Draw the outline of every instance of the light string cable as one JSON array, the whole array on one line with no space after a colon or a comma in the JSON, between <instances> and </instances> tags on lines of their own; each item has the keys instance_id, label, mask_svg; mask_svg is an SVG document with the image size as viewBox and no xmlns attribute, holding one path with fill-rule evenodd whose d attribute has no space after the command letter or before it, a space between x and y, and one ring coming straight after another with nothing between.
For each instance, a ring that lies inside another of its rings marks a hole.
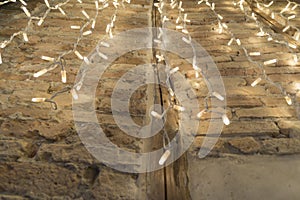
<instances>
[{"instance_id":1,"label":"light string cable","mask_svg":"<svg viewBox=\"0 0 300 200\"><path fill-rule=\"evenodd\" d=\"M259 56L261 52L249 52L246 47L242 44L241 40L235 36L235 34L231 31L226 23L222 23L223 17L215 11L215 3L211 3L207 0L202 0L197 3L200 4L203 2L211 9L216 17L217 21L218 21L219 31L220 35L224 31L226 31L231 37L230 41L226 44L229 46L234 42L244 51L246 57L249 62L255 64L261 71L262 75L253 82L251 84L252 87L256 86L260 81L264 79L265 81L279 89L284 96L285 99L288 105L292 105L292 100L290 96L282 86L280 83L277 83L271 80L265 71L264 66L271 65L275 63L277 63L277 59L274 59L266 61L262 63L255 61L250 57L253 56ZM239 5L242 7L242 4ZM245 8L240 8L243 9Z\"/></svg>"},{"instance_id":2,"label":"light string cable","mask_svg":"<svg viewBox=\"0 0 300 200\"><path fill-rule=\"evenodd\" d=\"M49 4L50 3L46 0L45 0L45 4L46 4L48 9L47 9L43 15L43 17L32 16L32 14L27 8L27 3L23 0L18 0L21 2L22 6L20 7L25 14L28 19L27 25L23 30L13 33L8 40L3 40L5 41L0 42L0 48L3 49L12 42L15 37L22 34L24 42L28 42L29 41L28 34L29 30L32 25L32 21L35 20L39 20L38 25L40 26L51 10L58 10L64 15L66 15L62 8L61 7L67 4L70 0L67 0L61 3L56 4L56 5L51 7ZM3 4L12 2L15 3L18 1L14 0L9 0L11 1L2 2ZM0 53L0 63L1 65L3 61L2 60L1 51Z\"/></svg>"},{"instance_id":3,"label":"light string cable","mask_svg":"<svg viewBox=\"0 0 300 200\"><path fill-rule=\"evenodd\" d=\"M97 0L95 2L95 13L94 17L90 17L90 16L85 10L81 10L82 15L86 18L86 21L82 27L73 25L69 28L76 30L80 29L79 30L79 35L71 50L66 51L60 54L56 59L46 56L42 56L42 59L54 62L48 66L50 67L45 68L34 74L34 77L39 77L47 72L52 70L59 66L61 67L62 82L66 84L66 74L65 65L62 65L59 61L63 59L63 57L69 54L74 53L78 59L83 60L85 63L90 64L90 62L87 57L82 55L77 49L78 46L83 38L87 36L92 34L94 29L95 29L97 17L98 17L99 11L109 7L109 2L100 0L103 6L100 6ZM64 92L70 92L74 100L78 99L78 95L76 91L80 90L82 84L84 80L85 74L85 70L83 70L78 72L80 77L79 81L75 83L72 87L66 86L67 89L63 89ZM114 27L114 24L116 20L116 16L119 4L117 0L115 0L111 3L115 6L115 13L111 16L111 20L109 24L109 28L106 28L106 33L112 38L112 31ZM103 39L104 38L108 35L104 35ZM129 3L131 1L125 1ZM82 3L81 1L78 3ZM89 27L89 29L86 28ZM61 92L58 93L61 94Z\"/></svg>"},{"instance_id":4,"label":"light string cable","mask_svg":"<svg viewBox=\"0 0 300 200\"><path fill-rule=\"evenodd\" d=\"M299 59L299 57L296 52L292 53L294 52L290 49L295 49L295 52L296 51L298 47L295 43L299 41L300 36L300 32L299 28L290 24L290 20L296 18L296 14L293 14L289 16L283 16L283 12L292 11L294 11L299 4L289 1L285 8L283 8L279 15L286 20L285 21L284 27L282 30L283 33L289 30L289 29L293 29L296 30L292 38L294 41L289 42L289 41L278 39L280 35L273 32L264 31L265 24L259 21L256 16L254 12L252 10L249 2L245 1L249 6L250 7L245 9L243 5L244 1L240 0L237 4L236 2L232 3L236 6L238 3L240 6L240 8L244 13L247 18L250 19L254 20L256 24L260 29L260 32L256 35L261 36L268 36L268 41L273 41L277 43L286 45L286 46L293 55L293 60L295 65L296 65ZM274 4L272 0L269 4L262 4L255 0L258 9L264 11L264 9L269 9L270 9L271 5L275 5ZM275 16L274 12L271 12L271 18L275 20L276 16ZM288 8L292 6L292 8L288 9ZM268 10L269 14L270 12L269 10Z\"/></svg>"},{"instance_id":5,"label":"light string cable","mask_svg":"<svg viewBox=\"0 0 300 200\"><path fill-rule=\"evenodd\" d=\"M184 13L184 9L182 7L182 3L181 0L178 4L178 16L175 21L177 30L181 30L187 37L182 37L183 41L191 46L193 53L193 55L192 66L195 73L195 78L203 77L205 80L210 92L209 93L204 99L204 109L200 111L197 115L197 118L201 118L203 114L207 112L210 113L216 113L221 115L224 123L224 124L229 126L230 122L226 114L226 111L224 107L224 112L221 112L209 109L209 103L208 105L209 98L215 97L216 98L220 101L224 101L225 97L221 95L218 91L213 91L213 88L210 80L206 71L197 66L197 59L195 47L193 43L192 42L192 38L190 33L187 29L187 24L191 22L190 21L187 17L187 13ZM170 6L172 8L176 5L175 1L171 1ZM162 25L166 26L166 22ZM168 60L165 62L169 63Z\"/></svg>"},{"instance_id":6,"label":"light string cable","mask_svg":"<svg viewBox=\"0 0 300 200\"><path fill-rule=\"evenodd\" d=\"M167 24L170 20L169 13L166 8L167 4L172 10L177 9L177 17L175 22L176 26L176 30L181 30L186 36L181 38L184 42L191 46L193 53L193 60L192 64L195 75L195 78L199 78L200 75L205 78L209 88L212 88L210 82L208 78L206 78L207 74L200 69L197 65L197 60L196 51L192 41L191 35L187 29L187 25L190 21L187 16L189 16L184 12L184 8L182 6L182 1L172 0L168 3L162 0L154 5L159 10L162 28L167 28ZM160 54L156 54L157 62L165 62L166 64L167 81L166 84L168 88L168 97L169 103L168 107L164 110L162 114L152 111L151 114L154 117L165 120L164 117L169 109L174 109L180 112L184 112L185 108L177 104L175 97L175 93L172 82L172 78L173 74L179 71L179 67L170 68L171 64L166 52L162 51ZM224 97L216 91L213 91L204 98L204 109L197 114L197 118L200 119L205 112L213 112L221 115L224 124L229 126L230 122L225 112L219 112L209 109L208 99L213 96L217 98L222 101L224 101ZM170 140L167 133L164 128L164 133L163 142L165 151L160 160L158 164L163 165L170 155L170 147L165 145L168 142L169 146L170 145ZM159 28L159 32L157 38L153 39L155 44L165 47L165 40L167 36L164 34L163 29Z\"/></svg>"},{"instance_id":7,"label":"light string cable","mask_svg":"<svg viewBox=\"0 0 300 200\"><path fill-rule=\"evenodd\" d=\"M284 27L282 31L283 32L287 32L290 28L290 30L294 30L294 34L293 38L295 41L299 41L300 35L300 31L299 27L296 26L291 24L290 20L293 20L297 18L295 11L300 5L299 3L293 1L287 0L285 1L287 2L286 6L281 9L280 12L276 12L271 10L271 8L274 4L274 1L271 1L267 4L260 2L257 0L250 0L245 1L249 4L253 5L253 1L255 6L256 4L257 9L263 12L267 15L272 19L283 26Z\"/></svg>"},{"instance_id":8,"label":"light string cable","mask_svg":"<svg viewBox=\"0 0 300 200\"><path fill-rule=\"evenodd\" d=\"M242 5L242 1L241 0L238 4L240 4L240 8L244 13L247 18L250 19L254 20L256 24L260 31L256 35L260 37L267 36L267 41L269 41L284 45L288 50L291 55L291 58L281 59L279 59L283 61L285 60L290 61L291 59L290 65L297 65L299 60L299 51L296 51L300 48L297 45L290 42L282 39L278 33L275 33L271 31L267 31L267 29L265 25L259 21L255 14L252 11L250 7L246 7L246 8ZM270 83L276 86L281 92L283 94L288 105L297 104L296 99L296 95L290 94L286 91L280 83L276 82L276 83L271 80L264 69L265 68L261 68L262 75L260 75ZM252 52L252 55L250 52L250 56L260 56L262 54L259 52ZM265 60L264 65L268 65L269 63L271 64L276 61L273 58L272 60L266 61ZM257 84L261 81L261 77L257 78L252 84L252 86ZM269 4L263 4L263 6L268 8L274 3L270 2ZM234 3L235 6L237 3ZM276 59L277 62L279 60L277 59ZM260 65L260 67L263 66L263 65ZM249 56L248 53L247 56Z\"/></svg>"},{"instance_id":9,"label":"light string cable","mask_svg":"<svg viewBox=\"0 0 300 200\"><path fill-rule=\"evenodd\" d=\"M250 7L247 7L245 8L242 1L239 1L239 3L234 2L235 7L238 3L240 8L244 13L244 14L247 18L255 21L256 25L260 30L257 34L258 37L268 36L267 39L268 41L272 41L276 43L285 45L288 49L291 54L292 54L293 64L296 65L299 59L296 51L297 51L298 46L295 44L282 39L281 35L272 31L268 31L265 24L259 21L257 17L254 12L253 13ZM265 7L269 7L270 4L264 5ZM287 30L286 27L283 31ZM288 57L286 60L290 60Z\"/></svg>"},{"instance_id":10,"label":"light string cable","mask_svg":"<svg viewBox=\"0 0 300 200\"><path fill-rule=\"evenodd\" d=\"M103 36L102 40L105 40L105 38L113 38L113 32L117 18L117 14L119 10L120 4L124 8L125 8L124 2L130 4L130 0L121 0L121 4L117 0L113 0L112 3L115 9L113 14L112 14L110 18L110 22L106 25L106 31L105 29L106 34ZM72 88L71 89L71 93L74 100L78 100L78 95L77 93L81 88L86 75L87 67L85 67L78 72L78 76L79 78ZM105 48L109 48L110 46L111 45L103 41L102 41L97 45L96 50L101 59L107 60L108 59L107 55L103 54L100 50L99 48L101 47ZM77 54L80 55L78 58L83 59L86 64L89 66L90 62L87 57L81 56L81 54ZM108 2L104 0L105 4L104 2L103 8L105 8L109 6Z\"/></svg>"}]
</instances>

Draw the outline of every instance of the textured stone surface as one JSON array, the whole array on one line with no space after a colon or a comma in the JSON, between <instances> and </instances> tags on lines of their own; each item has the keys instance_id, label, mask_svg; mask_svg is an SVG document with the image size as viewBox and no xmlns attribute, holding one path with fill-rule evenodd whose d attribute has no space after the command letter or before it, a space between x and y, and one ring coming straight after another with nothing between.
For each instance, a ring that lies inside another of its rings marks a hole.
<instances>
[{"instance_id":1,"label":"textured stone surface","mask_svg":"<svg viewBox=\"0 0 300 200\"><path fill-rule=\"evenodd\" d=\"M250 84L260 75L261 71L254 63L248 62L242 49L236 45L227 46L230 36L227 32L220 34L216 31L217 24L214 15L205 4L197 5L196 1L188 0L183 2L183 6L192 22L186 26L194 39L206 49L216 64L222 76L226 90L227 114L231 121L230 126L224 126L221 134L207 159L201 160L196 156L205 138L209 122L211 114L205 114L200 120L200 125L194 141L188 153L190 157L188 161L180 161L161 173L140 175L117 172L95 159L84 147L74 127L72 111L72 99L69 93L57 96L58 110L53 111L48 103L31 103L31 97L49 97L54 93L73 83L81 63L74 54L66 55L68 77L67 84L60 83L60 71L56 69L36 79L31 74L45 67L48 63L40 59L41 55L56 56L61 52L70 49L78 36L78 32L70 29L70 25L82 25L86 18L80 13L83 8L88 12L93 12L94 1L84 1L79 7L76 1L63 7L70 17L66 19L57 11L51 12L41 27L35 25L29 32L29 42L25 43L18 37L5 49L0 49L3 60L0 75L0 199L160 199L163 195L156 188L164 189L171 179L175 185L172 191L181 192L181 188L189 189L190 194L183 195L196 199L297 199L299 192L298 163L299 158L290 155L300 153L300 126L297 112L294 106L288 106L280 91L264 81L252 88ZM117 80L126 72L139 64L152 63L154 59L151 51L142 50L130 52L117 59L103 75L97 88L95 104L97 116L107 137L121 148L134 151L148 150L159 147L160 143L152 143L128 136L118 128L111 114L110 98ZM250 51L261 51L263 56L252 59L260 62L277 57L290 57L289 51L284 45L267 42L265 38L254 35L259 31L254 21L246 20L244 14L228 0L220 1L216 2L216 11L223 16L223 20ZM149 26L152 19L150 1L138 0L118 11L115 32ZM0 7L0 41L7 39L13 33L23 28L28 19L20 9L21 2ZM265 67L267 73L273 81L281 83L288 92L294 94L299 86L299 64L294 66L285 61L280 61L276 65ZM191 66L178 55L169 54L171 68L179 66L182 73L194 88L200 104L200 108L195 108L192 113L196 114L203 108L204 98L209 92L204 79L197 80ZM147 124L149 100L155 96L144 87L135 92L129 105L132 118L139 125ZM83 39L78 48L83 55L87 55L105 34L105 27L114 11L110 8L99 13L97 25L93 34ZM46 8L43 0L28 2L30 10L40 15ZM173 133L177 128L174 111L166 128ZM174 23L178 13L169 9L167 13ZM157 181L162 177L164 182L158 183L149 181L151 176ZM294 20L293 24L299 24L299 20ZM168 28L175 29L175 23ZM128 87L130 81L122 86ZM154 193L149 193L149 187ZM284 1L277 2L283 5ZM294 51L299 53L299 48ZM298 7L295 12L299 13Z\"/></svg>"}]
</instances>

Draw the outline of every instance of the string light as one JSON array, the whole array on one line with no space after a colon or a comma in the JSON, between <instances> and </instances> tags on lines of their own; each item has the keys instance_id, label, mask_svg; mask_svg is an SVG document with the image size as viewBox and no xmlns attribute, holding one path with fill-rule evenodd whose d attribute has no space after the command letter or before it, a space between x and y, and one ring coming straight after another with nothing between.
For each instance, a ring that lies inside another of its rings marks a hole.
<instances>
[{"instance_id":1,"label":"string light","mask_svg":"<svg viewBox=\"0 0 300 200\"><path fill-rule=\"evenodd\" d=\"M223 114L222 116L222 120L225 125L229 125L230 123L230 121L226 114Z\"/></svg>"},{"instance_id":2,"label":"string light","mask_svg":"<svg viewBox=\"0 0 300 200\"><path fill-rule=\"evenodd\" d=\"M159 161L159 165L164 165L164 164L169 157L171 153L170 150L166 150L162 156L161 157Z\"/></svg>"},{"instance_id":3,"label":"string light","mask_svg":"<svg viewBox=\"0 0 300 200\"><path fill-rule=\"evenodd\" d=\"M285 45L289 51L292 55L293 61L292 65L296 64L298 61L298 56L290 49L296 49L297 45L294 44L289 42L276 39L277 35L275 33L271 33L263 30L264 28L261 24L257 19L254 14L253 11L246 10L242 10L247 18L252 19L257 23L255 24L259 27L260 31L257 35L262 37L264 36L268 36L267 39L269 42L273 42ZM277 87L283 93L281 94L286 94L286 92L284 88L283 88L281 84L273 82L268 76L263 68L263 64L264 65L270 65L274 64L278 62L278 59L274 59L268 60L263 62L262 66L261 64L257 62L252 60L248 55L254 55L247 52L246 48L242 47L247 57L250 62L255 64L260 67L262 72L263 72L262 77L269 83ZM297 27L295 27L289 24L289 21L288 17L284 17L287 21L287 25L284 27L283 32L286 32L288 29L295 28L298 30ZM255 86L263 79L260 77L254 81L251 85L251 86ZM289 2L285 9L282 10L284 10L280 15L280 17L284 11L285 13L287 9L290 5L294 4L294 2L288 1ZM273 11L269 11L270 14L271 12L271 18L274 19L275 15ZM295 38L297 35L298 31L296 31L293 37L296 41L298 39L300 38ZM258 1L254 1L259 5L261 4ZM248 12L251 12L251 16L249 16ZM271 7L269 6L265 6L266 8ZM293 17L290 18L294 18L294 15ZM270 4L271 5L274 3Z\"/></svg>"}]
</instances>

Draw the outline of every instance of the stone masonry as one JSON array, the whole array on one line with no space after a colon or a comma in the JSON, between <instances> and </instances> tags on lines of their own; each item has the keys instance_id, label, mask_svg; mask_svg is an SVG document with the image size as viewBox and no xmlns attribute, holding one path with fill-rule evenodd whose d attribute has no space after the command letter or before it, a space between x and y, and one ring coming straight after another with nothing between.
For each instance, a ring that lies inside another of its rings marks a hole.
<instances>
[{"instance_id":1,"label":"stone masonry","mask_svg":"<svg viewBox=\"0 0 300 200\"><path fill-rule=\"evenodd\" d=\"M74 126L72 111L72 97L70 93L65 93L55 98L59 108L54 111L48 103L32 103L31 97L48 97L67 86L72 86L82 61L72 54L65 57L67 64L67 84L61 83L60 70L54 70L38 78L33 78L33 73L45 67L48 63L39 58L43 55L54 57L63 51L71 49L78 36L78 31L69 29L71 25L83 25L85 17L79 12L83 9L92 14L94 10L94 1L85 1L81 4L73 0L63 8L69 17L62 16L58 11L51 11L42 26L33 25L28 34L29 42L25 44L21 37L16 37L6 49L0 49L3 61L0 68L0 199L173 199L222 199L222 193L225 199L252 199L246 195L252 193L254 199L260 197L253 194L260 189L246 190L230 186L238 183L233 179L245 178L241 184L247 188L247 179L251 185L257 183L250 178L260 173L266 174L274 161L277 171L281 170L279 163L288 163L292 166L300 151L300 125L298 104L289 106L280 92L272 85L262 82L255 87L251 87L251 83L257 78L260 71L254 64L249 62L239 45L226 45L231 38L226 32L219 34L215 16L205 3L198 5L196 1L188 0L183 2L184 11L191 21L187 27L191 35L209 54L216 64L222 76L226 90L227 114L231 123L223 128L220 138L208 156L200 160L197 154L206 135L206 131L210 121L210 115L206 114L200 119L199 128L194 141L186 154L172 165L156 172L141 174L130 174L117 171L96 160L86 149L80 139ZM115 85L120 77L135 66L156 62L154 49L129 52L116 60L112 64L105 72L98 85L95 102L97 117L108 138L120 147L129 151L146 152L161 147L161 135L145 140L128 136L115 124L111 109L111 95ZM230 30L238 36L244 46L253 51L261 51L262 55L254 59L261 62L276 57L289 56L289 52L285 45L269 42L264 38L255 36L259 30L254 21L248 20L239 8L233 6L230 0L216 1L216 12L222 15ZM155 16L154 2L146 0L134 0L125 7L119 9L114 31L116 33L135 28L159 26L159 16ZM132 95L129 107L132 119L139 125L146 125L149 121L149 109L161 91L161 102L165 102L166 90L153 85L141 87ZM285 62L280 62L275 65L265 67L266 73L275 82L279 82L290 93L296 95L295 102L299 103L300 75L300 65L291 65ZM24 27L27 22L26 17L20 8L21 2L0 5L0 42ZM84 55L88 55L105 34L106 25L114 11L112 6L100 12L94 32L79 43L79 51ZM208 91L205 82L202 78L196 79L191 65L182 60L179 56L168 53L171 67L180 66L179 72L184 75L195 89L199 101L201 104ZM37 15L44 13L46 8L43 0L28 1L28 9ZM299 182L292 182L289 188L292 192L286 199L297 199L300 195L295 188L299 187ZM178 113L170 113L168 129L174 132L171 127L177 126ZM274 182L284 182L289 178L275 174L272 178L266 180ZM175 11L169 8L165 11L173 22L177 15ZM281 0L274 5L274 9L279 10L286 2ZM253 174L243 176L248 166L253 168ZM217 185L224 173L224 186ZM265 163L269 163L266 168L257 168L256 162L261 166ZM300 19L295 18L291 23L300 25ZM277 189L272 197L278 197L281 190ZM296 8L295 13L300 15L300 8ZM236 170L239 176L230 175ZM195 113L199 112L202 108L195 108ZM175 25L167 27L176 30ZM291 171L299 172L294 167ZM299 46L295 51L299 54ZM214 171L220 171L220 176Z\"/></svg>"}]
</instances>

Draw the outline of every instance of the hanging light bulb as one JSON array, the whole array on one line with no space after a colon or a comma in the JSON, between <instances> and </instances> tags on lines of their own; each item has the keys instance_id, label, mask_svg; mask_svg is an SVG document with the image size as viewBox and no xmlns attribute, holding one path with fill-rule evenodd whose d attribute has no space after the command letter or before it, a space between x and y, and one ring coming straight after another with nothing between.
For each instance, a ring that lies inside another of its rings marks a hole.
<instances>
[{"instance_id":1,"label":"hanging light bulb","mask_svg":"<svg viewBox=\"0 0 300 200\"><path fill-rule=\"evenodd\" d=\"M286 32L290 27L290 25L286 26L282 31L282 32Z\"/></svg>"},{"instance_id":2,"label":"hanging light bulb","mask_svg":"<svg viewBox=\"0 0 300 200\"><path fill-rule=\"evenodd\" d=\"M207 110L203 110L198 113L197 114L197 118L199 118L200 119L206 111Z\"/></svg>"},{"instance_id":3,"label":"hanging light bulb","mask_svg":"<svg viewBox=\"0 0 300 200\"><path fill-rule=\"evenodd\" d=\"M41 56L41 60L42 58L43 60L53 62L55 59L51 57L45 56Z\"/></svg>"},{"instance_id":4,"label":"hanging light bulb","mask_svg":"<svg viewBox=\"0 0 300 200\"><path fill-rule=\"evenodd\" d=\"M252 56L260 56L262 54L259 52L250 52L249 55Z\"/></svg>"},{"instance_id":5,"label":"hanging light bulb","mask_svg":"<svg viewBox=\"0 0 300 200\"><path fill-rule=\"evenodd\" d=\"M177 67L173 68L171 71L170 69L170 74L172 74L176 73L179 69L179 67Z\"/></svg>"},{"instance_id":6,"label":"hanging light bulb","mask_svg":"<svg viewBox=\"0 0 300 200\"><path fill-rule=\"evenodd\" d=\"M224 101L224 97L220 94L218 92L214 92L211 94L221 101Z\"/></svg>"},{"instance_id":7,"label":"hanging light bulb","mask_svg":"<svg viewBox=\"0 0 300 200\"><path fill-rule=\"evenodd\" d=\"M230 46L232 43L234 39L232 38L231 38L227 45Z\"/></svg>"},{"instance_id":8,"label":"hanging light bulb","mask_svg":"<svg viewBox=\"0 0 300 200\"><path fill-rule=\"evenodd\" d=\"M74 100L78 100L78 95L75 89L71 89L71 91L70 91L72 96Z\"/></svg>"},{"instance_id":9,"label":"hanging light bulb","mask_svg":"<svg viewBox=\"0 0 300 200\"><path fill-rule=\"evenodd\" d=\"M265 60L264 65L269 65L273 64L277 62L277 59L274 59L266 61Z\"/></svg>"},{"instance_id":10,"label":"hanging light bulb","mask_svg":"<svg viewBox=\"0 0 300 200\"><path fill-rule=\"evenodd\" d=\"M66 83L67 79L66 75L66 71L65 70L61 70L61 78L63 83Z\"/></svg>"},{"instance_id":11,"label":"hanging light bulb","mask_svg":"<svg viewBox=\"0 0 300 200\"><path fill-rule=\"evenodd\" d=\"M47 69L43 69L33 74L33 77L37 78L37 77L41 76L46 73L47 73L48 70Z\"/></svg>"},{"instance_id":12,"label":"hanging light bulb","mask_svg":"<svg viewBox=\"0 0 300 200\"><path fill-rule=\"evenodd\" d=\"M175 94L173 90L171 90L173 89L169 87L168 90L169 94L173 97Z\"/></svg>"},{"instance_id":13,"label":"hanging light bulb","mask_svg":"<svg viewBox=\"0 0 300 200\"><path fill-rule=\"evenodd\" d=\"M159 161L159 165L164 165L166 161L169 157L171 153L170 150L166 150L162 156L161 157Z\"/></svg>"},{"instance_id":14,"label":"hanging light bulb","mask_svg":"<svg viewBox=\"0 0 300 200\"><path fill-rule=\"evenodd\" d=\"M253 82L251 84L252 87L255 87L262 79L260 77L258 78Z\"/></svg>"},{"instance_id":15,"label":"hanging light bulb","mask_svg":"<svg viewBox=\"0 0 300 200\"><path fill-rule=\"evenodd\" d=\"M45 102L46 98L32 98L32 102Z\"/></svg>"},{"instance_id":16,"label":"hanging light bulb","mask_svg":"<svg viewBox=\"0 0 300 200\"><path fill-rule=\"evenodd\" d=\"M286 94L285 99L288 105L292 105L292 99L287 95Z\"/></svg>"},{"instance_id":17,"label":"hanging light bulb","mask_svg":"<svg viewBox=\"0 0 300 200\"><path fill-rule=\"evenodd\" d=\"M175 105L173 105L173 108L178 111L182 111L181 112L185 111L185 108L181 106Z\"/></svg>"},{"instance_id":18,"label":"hanging light bulb","mask_svg":"<svg viewBox=\"0 0 300 200\"><path fill-rule=\"evenodd\" d=\"M83 58L83 57L77 50L73 52L75 53L75 54L81 61Z\"/></svg>"},{"instance_id":19,"label":"hanging light bulb","mask_svg":"<svg viewBox=\"0 0 300 200\"><path fill-rule=\"evenodd\" d=\"M151 115L156 118L158 119L162 119L163 116L160 114L154 111L151 111Z\"/></svg>"},{"instance_id":20,"label":"hanging light bulb","mask_svg":"<svg viewBox=\"0 0 300 200\"><path fill-rule=\"evenodd\" d=\"M223 114L222 116L222 120L225 125L229 125L230 123L230 121L226 114Z\"/></svg>"},{"instance_id":21,"label":"hanging light bulb","mask_svg":"<svg viewBox=\"0 0 300 200\"><path fill-rule=\"evenodd\" d=\"M23 38L25 42L26 42L30 41L28 39L27 33L25 32L23 32Z\"/></svg>"}]
</instances>

